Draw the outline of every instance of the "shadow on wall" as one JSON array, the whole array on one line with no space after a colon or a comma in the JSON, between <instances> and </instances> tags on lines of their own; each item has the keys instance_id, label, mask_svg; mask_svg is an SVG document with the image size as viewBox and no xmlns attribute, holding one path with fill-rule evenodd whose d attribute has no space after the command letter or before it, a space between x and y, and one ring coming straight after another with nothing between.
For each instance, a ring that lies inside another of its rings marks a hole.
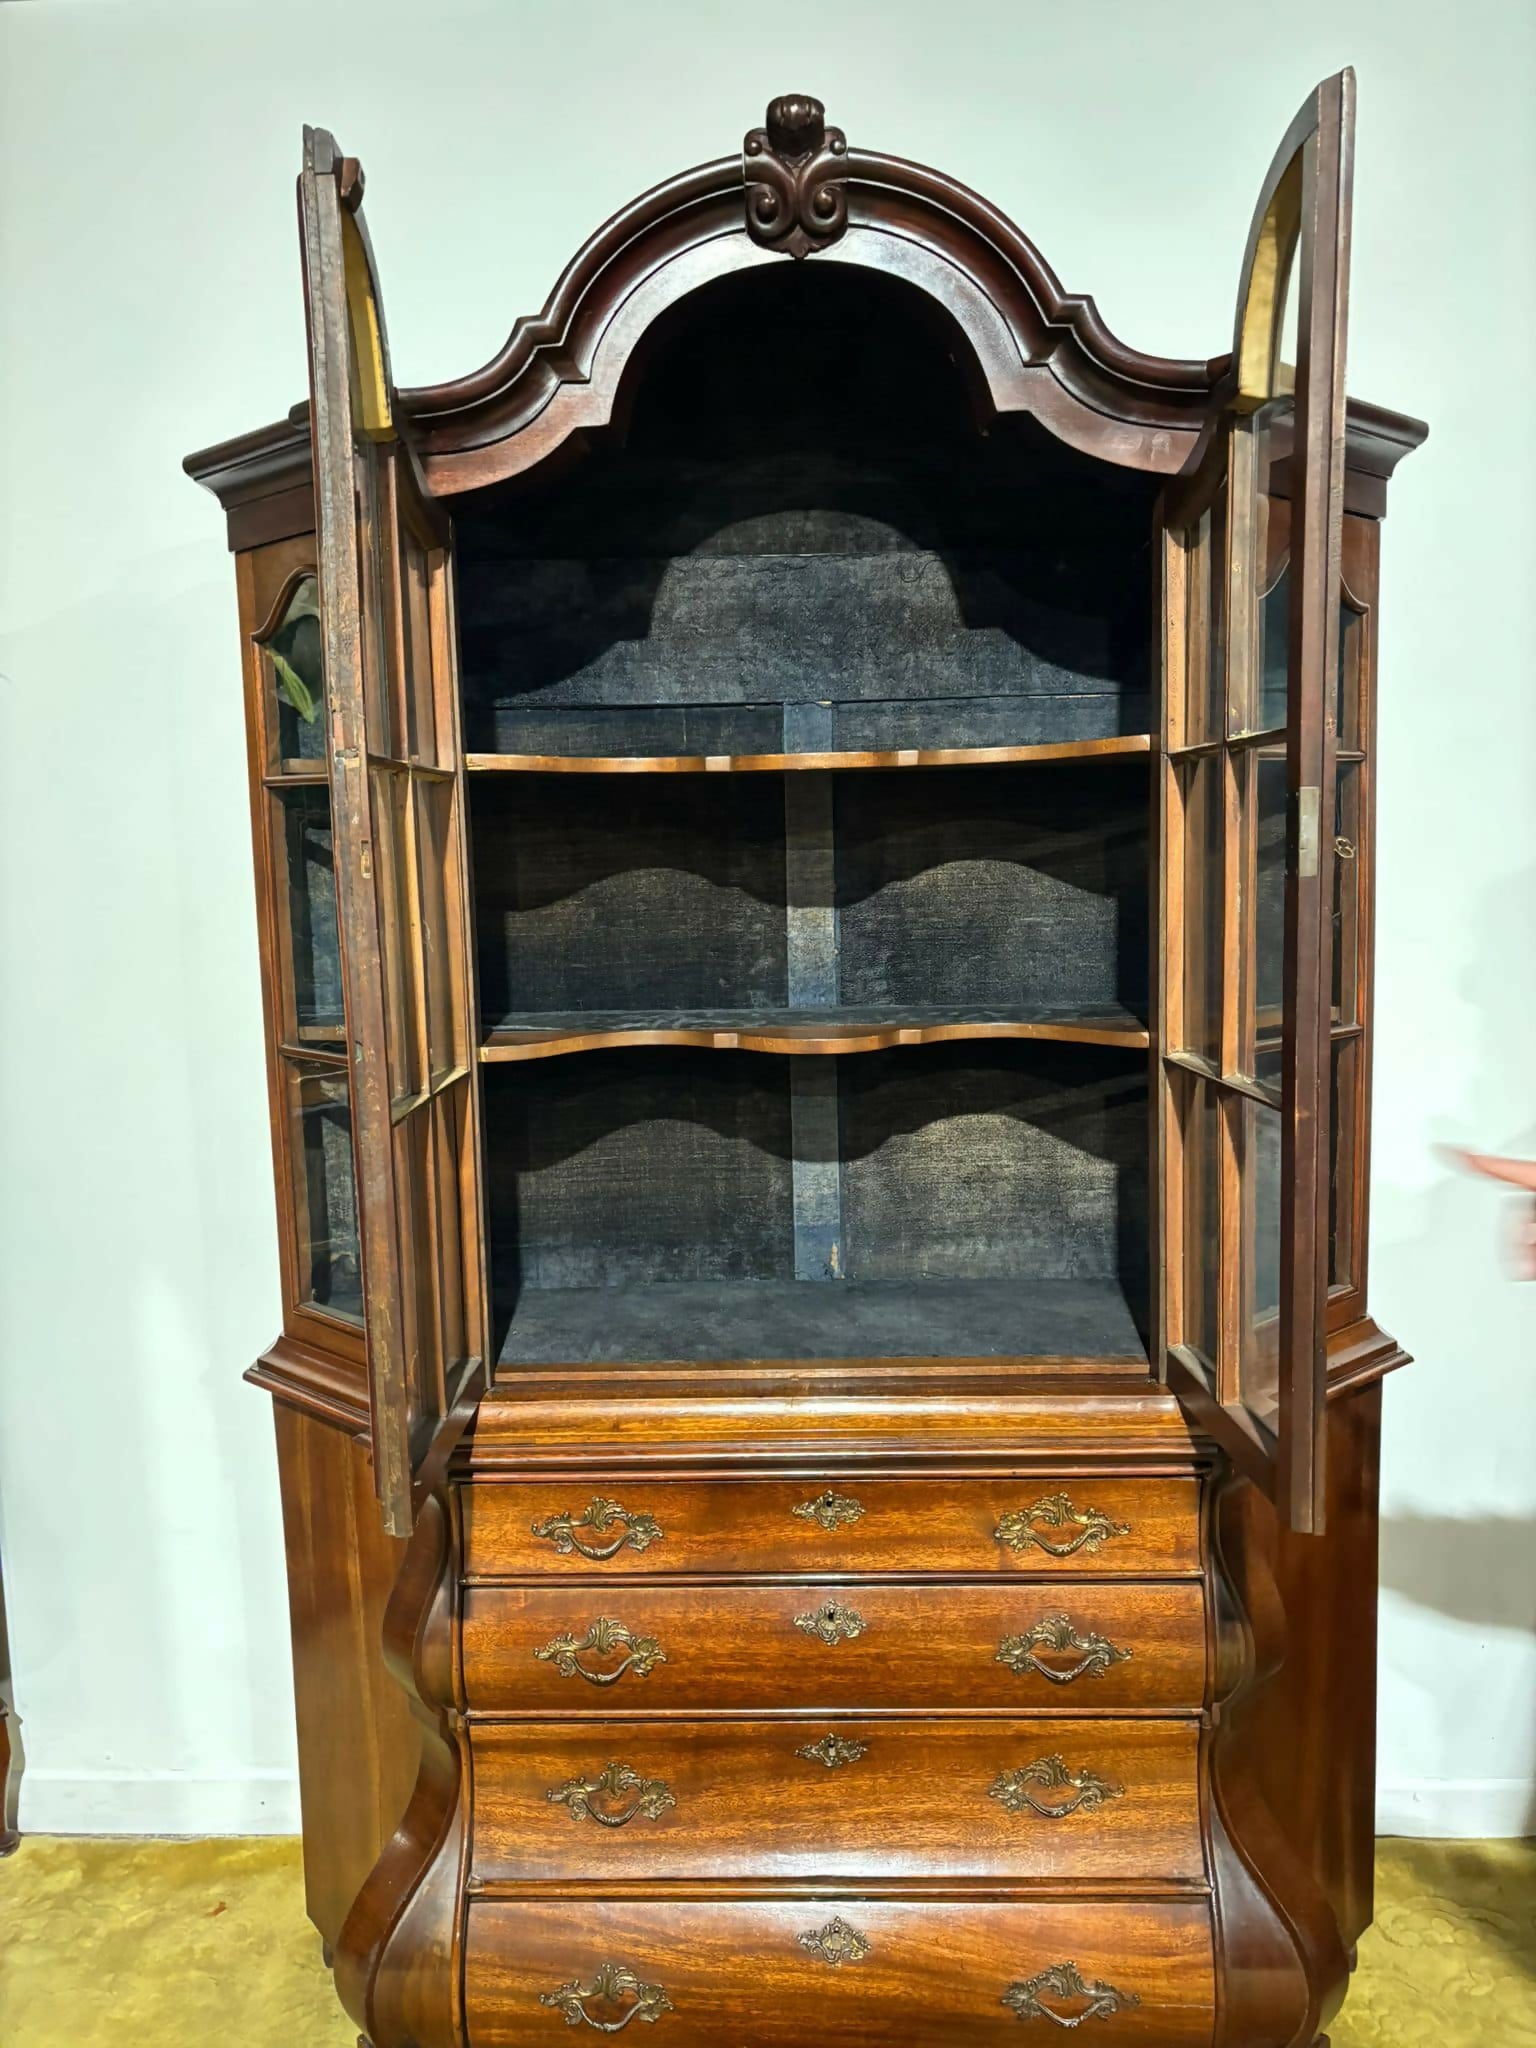
<instances>
[{"instance_id":1,"label":"shadow on wall","mask_svg":"<svg viewBox=\"0 0 1536 2048\"><path fill-rule=\"evenodd\" d=\"M1379 1584L1420 1606L1482 1629L1536 1633L1536 1518L1486 1515L1470 1518L1410 1514L1382 1520ZM1457 1735L1459 1698L1445 1701L1445 1743L1448 1754ZM1536 1837L1536 1799L1533 1795L1525 1817L1523 1834ZM1528 1961L1529 1943L1513 1944L1517 1960ZM1477 1666L1471 1663L1464 1674L1468 1685L1476 1682Z\"/></svg>"}]
</instances>

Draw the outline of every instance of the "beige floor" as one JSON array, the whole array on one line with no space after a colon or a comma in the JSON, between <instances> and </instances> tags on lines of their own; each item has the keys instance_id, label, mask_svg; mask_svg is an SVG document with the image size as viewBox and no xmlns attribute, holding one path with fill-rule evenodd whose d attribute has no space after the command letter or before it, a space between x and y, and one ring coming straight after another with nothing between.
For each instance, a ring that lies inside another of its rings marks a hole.
<instances>
[{"instance_id":1,"label":"beige floor","mask_svg":"<svg viewBox=\"0 0 1536 2048\"><path fill-rule=\"evenodd\" d=\"M37 1838L0 1865L0 2043L5 2048L353 2048L355 2033L335 2002L316 1937L303 1912L298 1844L290 1840L140 1841ZM1536 1843L1392 1843L1380 1846L1377 1924L1365 1942L1350 2003L1331 2035L1337 2048L1536 2048Z\"/></svg>"}]
</instances>

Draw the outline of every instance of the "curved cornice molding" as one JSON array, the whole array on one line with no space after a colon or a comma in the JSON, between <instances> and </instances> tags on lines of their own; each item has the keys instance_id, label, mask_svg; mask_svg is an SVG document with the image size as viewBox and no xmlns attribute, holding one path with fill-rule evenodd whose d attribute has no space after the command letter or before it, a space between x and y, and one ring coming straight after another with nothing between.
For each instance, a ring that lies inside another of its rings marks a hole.
<instances>
[{"instance_id":1,"label":"curved cornice molding","mask_svg":"<svg viewBox=\"0 0 1536 2048\"><path fill-rule=\"evenodd\" d=\"M1065 440L1110 460L1167 474L1179 470L1198 438L1224 358L1211 365L1144 355L1113 336L1090 297L1067 294L1036 246L998 210L966 187L925 166L869 152L848 149L836 160L846 217L824 246L803 252L807 261L875 269L920 291L940 307L966 344L993 412L1031 411ZM433 489L450 493L521 473L573 436L611 422L627 362L655 320L699 286L734 273L792 260L796 252L761 240L750 227L746 158L708 163L644 194L602 227L569 264L542 312L519 322L497 356L467 377L399 393Z\"/></svg>"}]
</instances>

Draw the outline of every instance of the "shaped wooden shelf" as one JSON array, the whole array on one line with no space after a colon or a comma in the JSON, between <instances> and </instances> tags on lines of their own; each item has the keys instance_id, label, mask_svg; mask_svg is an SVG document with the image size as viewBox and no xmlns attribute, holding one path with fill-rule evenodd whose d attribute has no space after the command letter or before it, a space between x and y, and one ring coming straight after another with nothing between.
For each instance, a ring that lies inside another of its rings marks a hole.
<instances>
[{"instance_id":1,"label":"shaped wooden shelf","mask_svg":"<svg viewBox=\"0 0 1536 2048\"><path fill-rule=\"evenodd\" d=\"M854 769L912 769L965 766L1023 765L1055 761L1115 758L1150 754L1150 735L1138 733L1103 738L1009 746L713 755L615 756L468 753L464 760L471 773L676 774L779 772Z\"/></svg>"},{"instance_id":2,"label":"shaped wooden shelf","mask_svg":"<svg viewBox=\"0 0 1536 2048\"><path fill-rule=\"evenodd\" d=\"M967 1039L1030 1039L1138 1049L1149 1046L1148 1026L1129 1011L1111 1006L1093 1011L935 1006L914 1007L843 1007L638 1012L608 1011L510 1014L489 1028L478 1052L483 1062L520 1061L606 1048L675 1046L807 1055L846 1054Z\"/></svg>"}]
</instances>

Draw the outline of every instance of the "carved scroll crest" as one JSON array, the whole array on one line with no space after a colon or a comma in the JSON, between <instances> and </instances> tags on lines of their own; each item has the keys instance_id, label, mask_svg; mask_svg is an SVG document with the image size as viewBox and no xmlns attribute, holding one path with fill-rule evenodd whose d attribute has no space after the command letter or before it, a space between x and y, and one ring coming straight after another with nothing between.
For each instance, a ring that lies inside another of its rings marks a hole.
<instances>
[{"instance_id":1,"label":"carved scroll crest","mask_svg":"<svg viewBox=\"0 0 1536 2048\"><path fill-rule=\"evenodd\" d=\"M767 108L766 127L747 133L743 147L747 227L752 239L762 246L801 258L839 238L848 225L846 139L841 129L826 127L823 103L806 95L788 95L775 99Z\"/></svg>"}]
</instances>

